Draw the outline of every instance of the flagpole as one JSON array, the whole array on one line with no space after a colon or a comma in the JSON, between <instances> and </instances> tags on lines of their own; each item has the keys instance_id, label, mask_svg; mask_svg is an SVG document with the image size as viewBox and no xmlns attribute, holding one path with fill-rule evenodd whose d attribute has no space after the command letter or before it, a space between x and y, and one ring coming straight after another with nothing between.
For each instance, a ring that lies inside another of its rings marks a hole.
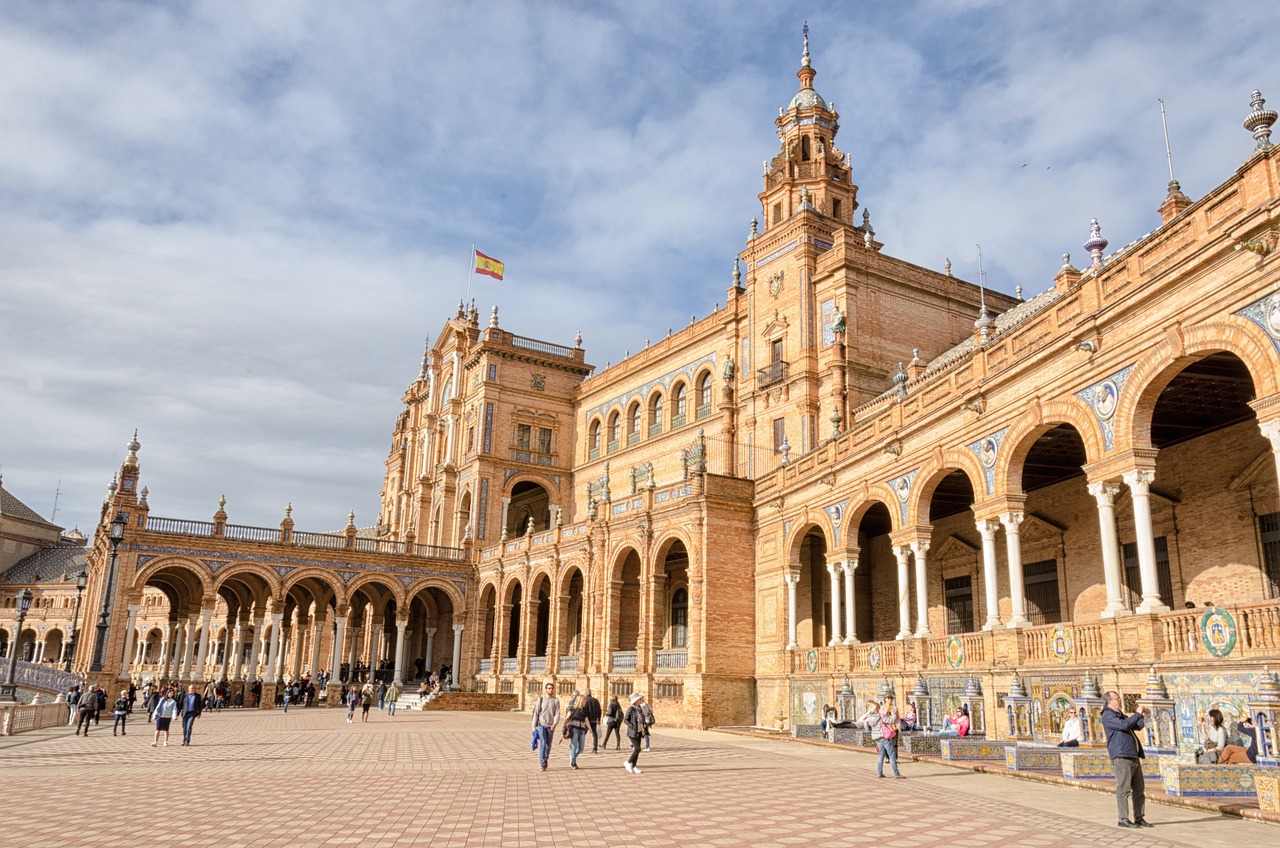
<instances>
[{"instance_id":1,"label":"flagpole","mask_svg":"<svg viewBox=\"0 0 1280 848\"><path fill-rule=\"evenodd\" d=\"M468 307L471 299L472 281L476 264L476 247L473 242L468 278L466 299L463 305Z\"/></svg>"}]
</instances>

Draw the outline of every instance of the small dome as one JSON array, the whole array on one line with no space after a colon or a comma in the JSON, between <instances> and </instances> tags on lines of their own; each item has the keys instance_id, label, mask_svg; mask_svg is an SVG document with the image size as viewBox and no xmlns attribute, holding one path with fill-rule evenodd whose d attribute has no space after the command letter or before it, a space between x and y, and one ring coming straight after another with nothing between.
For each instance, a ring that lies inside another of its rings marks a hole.
<instances>
[{"instance_id":1,"label":"small dome","mask_svg":"<svg viewBox=\"0 0 1280 848\"><path fill-rule=\"evenodd\" d=\"M817 91L811 88L804 88L797 93L789 105L789 109L803 109L817 107L821 108L825 110L829 110L829 106Z\"/></svg>"}]
</instances>

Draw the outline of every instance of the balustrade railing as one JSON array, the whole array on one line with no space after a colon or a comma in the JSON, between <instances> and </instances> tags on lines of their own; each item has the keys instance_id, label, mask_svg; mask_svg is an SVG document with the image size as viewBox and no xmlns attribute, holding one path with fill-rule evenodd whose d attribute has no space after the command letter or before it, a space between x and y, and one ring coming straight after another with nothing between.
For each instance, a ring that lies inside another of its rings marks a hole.
<instances>
[{"instance_id":1,"label":"balustrade railing","mask_svg":"<svg viewBox=\"0 0 1280 848\"><path fill-rule=\"evenodd\" d=\"M530 674L541 673L545 673L547 669L547 659L545 656L529 657L528 670Z\"/></svg>"},{"instance_id":2,"label":"balustrade railing","mask_svg":"<svg viewBox=\"0 0 1280 848\"><path fill-rule=\"evenodd\" d=\"M398 554L459 562L466 561L468 557L467 549L425 544L411 544L395 540L357 537L349 542L346 534L293 531L286 536L283 529L228 524L222 526L221 537L231 541L248 542L330 550L352 550L363 553ZM149 517L146 524L145 531L169 535L182 535L211 538L218 535L216 525L211 522L155 517Z\"/></svg>"},{"instance_id":3,"label":"balustrade railing","mask_svg":"<svg viewBox=\"0 0 1280 848\"><path fill-rule=\"evenodd\" d=\"M261 542L280 542L282 531L277 528L268 528L240 525L226 524L223 529L223 537L231 540Z\"/></svg>"},{"instance_id":4,"label":"balustrade railing","mask_svg":"<svg viewBox=\"0 0 1280 848\"><path fill-rule=\"evenodd\" d=\"M541 353L569 358L573 356L574 349L564 346L514 334L509 337L513 346Z\"/></svg>"},{"instance_id":5,"label":"balustrade railing","mask_svg":"<svg viewBox=\"0 0 1280 848\"><path fill-rule=\"evenodd\" d=\"M515 674L518 670L518 658L501 658L501 674Z\"/></svg>"},{"instance_id":6,"label":"balustrade railing","mask_svg":"<svg viewBox=\"0 0 1280 848\"><path fill-rule=\"evenodd\" d=\"M688 650L684 648L679 649L665 649L657 651L656 663L659 670L680 670L685 668L688 663Z\"/></svg>"},{"instance_id":7,"label":"balustrade railing","mask_svg":"<svg viewBox=\"0 0 1280 848\"><path fill-rule=\"evenodd\" d=\"M559 667L561 672L575 672L579 670L579 657L575 654L563 655L559 657Z\"/></svg>"},{"instance_id":8,"label":"balustrade railing","mask_svg":"<svg viewBox=\"0 0 1280 848\"><path fill-rule=\"evenodd\" d=\"M186 535L208 537L213 536L214 526L212 522L198 521L157 517L148 517L146 524L146 531L165 534Z\"/></svg>"},{"instance_id":9,"label":"balustrade railing","mask_svg":"<svg viewBox=\"0 0 1280 848\"><path fill-rule=\"evenodd\" d=\"M637 651L614 651L612 654L612 669L614 672L635 670L637 667Z\"/></svg>"}]
</instances>

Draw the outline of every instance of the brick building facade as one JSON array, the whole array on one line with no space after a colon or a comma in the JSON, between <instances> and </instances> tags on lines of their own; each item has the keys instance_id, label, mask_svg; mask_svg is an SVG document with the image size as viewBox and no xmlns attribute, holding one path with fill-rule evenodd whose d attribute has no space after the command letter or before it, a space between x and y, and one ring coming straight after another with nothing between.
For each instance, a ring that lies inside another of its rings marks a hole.
<instances>
[{"instance_id":1,"label":"brick building facade","mask_svg":"<svg viewBox=\"0 0 1280 848\"><path fill-rule=\"evenodd\" d=\"M1157 230L1111 255L1095 220L1080 270L1067 259L1041 295L1017 300L889 256L859 206L849 159L836 145L840 117L816 90L806 39L797 93L774 121L780 147L766 166L759 217L733 267L724 307L613 365L593 369L578 338L572 348L513 333L463 302L427 351L394 428L377 527L338 534L297 533L287 515L279 528L237 528L221 510L210 523L150 518L133 445L102 511L103 526L121 512L129 523L119 554L114 634L102 673L279 679L359 658L392 658L396 677L412 676L414 659L451 664L464 687L528 696L553 679L563 691L646 692L669 725L815 723L822 702L859 701L889 687L944 710L965 699L997 735L1004 694L1023 685L1033 694L1037 736L1048 736L1089 675L1136 698L1155 666L1192 711L1213 702L1240 710L1267 665L1280 661L1280 296L1276 293L1280 165L1260 96L1246 121L1256 145L1223 183L1193 203L1171 182ZM89 596L100 598L111 551L101 532L92 547Z\"/></svg>"}]
</instances>

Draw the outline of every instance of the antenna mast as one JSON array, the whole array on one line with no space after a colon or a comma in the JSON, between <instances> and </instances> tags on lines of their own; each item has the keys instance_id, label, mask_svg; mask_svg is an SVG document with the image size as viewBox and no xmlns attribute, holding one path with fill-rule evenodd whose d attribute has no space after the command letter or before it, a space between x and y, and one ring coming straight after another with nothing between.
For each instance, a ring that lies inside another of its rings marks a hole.
<instances>
[{"instance_id":1,"label":"antenna mast","mask_svg":"<svg viewBox=\"0 0 1280 848\"><path fill-rule=\"evenodd\" d=\"M1166 152L1171 183L1175 182L1169 138L1167 126L1167 120L1163 98L1158 98L1160 107Z\"/></svg>"},{"instance_id":2,"label":"antenna mast","mask_svg":"<svg viewBox=\"0 0 1280 848\"><path fill-rule=\"evenodd\" d=\"M50 519L51 522L56 522L56 515L59 509L58 505L60 498L60 490L61 480L58 479L55 495L55 499L52 512Z\"/></svg>"}]
</instances>

